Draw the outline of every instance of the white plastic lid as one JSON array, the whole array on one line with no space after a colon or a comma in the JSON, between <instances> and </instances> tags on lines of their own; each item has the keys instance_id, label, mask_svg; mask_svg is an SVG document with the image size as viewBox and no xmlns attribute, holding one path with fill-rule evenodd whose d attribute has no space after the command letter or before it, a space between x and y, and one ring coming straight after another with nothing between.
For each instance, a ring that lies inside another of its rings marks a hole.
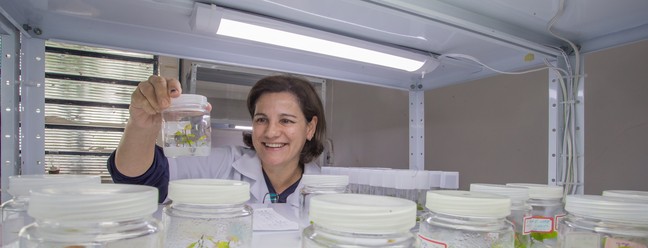
<instances>
[{"instance_id":1,"label":"white plastic lid","mask_svg":"<svg viewBox=\"0 0 648 248\"><path fill-rule=\"evenodd\" d=\"M429 173L428 171L420 170L416 170L415 173L415 181L416 179L415 185L416 183L415 187L416 189L425 190L429 189L430 187Z\"/></svg>"},{"instance_id":2,"label":"white plastic lid","mask_svg":"<svg viewBox=\"0 0 648 248\"><path fill-rule=\"evenodd\" d=\"M625 198L641 199L648 200L648 191L644 191L624 190L606 190L602 192L603 197L604 196L622 197Z\"/></svg>"},{"instance_id":3,"label":"white plastic lid","mask_svg":"<svg viewBox=\"0 0 648 248\"><path fill-rule=\"evenodd\" d=\"M357 194L329 194L327 195L318 195L311 198L310 214L310 218L312 222L320 226L336 231L367 234L385 234L409 232L416 222L416 204L412 201L399 198L384 196Z\"/></svg>"},{"instance_id":4,"label":"white plastic lid","mask_svg":"<svg viewBox=\"0 0 648 248\"><path fill-rule=\"evenodd\" d=\"M648 223L648 201L636 199L623 198L607 196L589 195L568 195L566 198L565 210L569 213L581 216L608 221L613 221L636 224L646 226Z\"/></svg>"},{"instance_id":5,"label":"white plastic lid","mask_svg":"<svg viewBox=\"0 0 648 248\"><path fill-rule=\"evenodd\" d=\"M182 179L169 182L168 194L168 198L174 201L172 203L199 204L238 204L246 202L250 199L250 185L246 182L233 180L213 179Z\"/></svg>"},{"instance_id":6,"label":"white plastic lid","mask_svg":"<svg viewBox=\"0 0 648 248\"><path fill-rule=\"evenodd\" d=\"M430 188L440 188L441 184L441 178L442 172L440 171L429 171L430 183Z\"/></svg>"},{"instance_id":7,"label":"white plastic lid","mask_svg":"<svg viewBox=\"0 0 648 248\"><path fill-rule=\"evenodd\" d=\"M510 210L511 202L510 198L503 196L489 193L452 190L431 190L427 192L426 207L432 212L456 216L467 217L480 217L503 218L510 215Z\"/></svg>"},{"instance_id":8,"label":"white plastic lid","mask_svg":"<svg viewBox=\"0 0 648 248\"><path fill-rule=\"evenodd\" d=\"M207 99L206 97L202 95L192 94L181 94L179 97L171 99L171 106L177 106L187 104L193 104L206 105L207 103Z\"/></svg>"},{"instance_id":9,"label":"white plastic lid","mask_svg":"<svg viewBox=\"0 0 648 248\"><path fill-rule=\"evenodd\" d=\"M382 176L382 187L389 188L393 189L396 188L396 178L394 174L394 170L383 170L382 173L381 178Z\"/></svg>"},{"instance_id":10,"label":"white plastic lid","mask_svg":"<svg viewBox=\"0 0 648 248\"><path fill-rule=\"evenodd\" d=\"M101 180L100 176L90 175L79 175L57 174L40 174L36 175L25 175L9 176L9 184L8 193L15 197L18 196L28 196L30 190L36 190L49 187L56 187L68 185L100 184Z\"/></svg>"},{"instance_id":11,"label":"white plastic lid","mask_svg":"<svg viewBox=\"0 0 648 248\"><path fill-rule=\"evenodd\" d=\"M340 186L345 186L349 184L349 175L310 175L306 174L302 176L301 182L304 185L310 186L315 185Z\"/></svg>"},{"instance_id":12,"label":"white plastic lid","mask_svg":"<svg viewBox=\"0 0 648 248\"><path fill-rule=\"evenodd\" d=\"M459 172L447 172L445 171L441 173L440 188L445 189L458 189L459 187Z\"/></svg>"},{"instance_id":13,"label":"white plastic lid","mask_svg":"<svg viewBox=\"0 0 648 248\"><path fill-rule=\"evenodd\" d=\"M515 187L503 185L493 184L488 184L474 183L470 185L470 191L477 192L483 192L501 195L509 197L512 201L517 202L526 202L529 198L529 189L522 187Z\"/></svg>"},{"instance_id":14,"label":"white plastic lid","mask_svg":"<svg viewBox=\"0 0 648 248\"><path fill-rule=\"evenodd\" d=\"M408 190L416 189L416 179L415 177L416 171L410 170L396 170L394 174L396 178L395 185L397 189L401 189Z\"/></svg>"},{"instance_id":15,"label":"white plastic lid","mask_svg":"<svg viewBox=\"0 0 648 248\"><path fill-rule=\"evenodd\" d=\"M506 186L523 187L529 189L529 199L561 199L563 196L563 189L561 186L557 186L542 184L520 183L507 183Z\"/></svg>"},{"instance_id":16,"label":"white plastic lid","mask_svg":"<svg viewBox=\"0 0 648 248\"><path fill-rule=\"evenodd\" d=\"M53 188L46 188L32 191L30 202L28 209L28 214L36 219L65 222L88 222L117 221L129 220L149 216L157 211L158 189L153 187L140 185L116 184L95 184L97 185L69 186Z\"/></svg>"}]
</instances>

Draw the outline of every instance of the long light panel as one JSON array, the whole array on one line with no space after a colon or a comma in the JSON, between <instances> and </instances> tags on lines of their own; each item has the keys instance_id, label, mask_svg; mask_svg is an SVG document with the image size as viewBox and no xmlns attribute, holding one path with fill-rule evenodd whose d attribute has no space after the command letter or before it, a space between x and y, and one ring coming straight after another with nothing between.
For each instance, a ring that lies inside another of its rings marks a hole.
<instances>
[{"instance_id":1,"label":"long light panel","mask_svg":"<svg viewBox=\"0 0 648 248\"><path fill-rule=\"evenodd\" d=\"M206 4L195 3L192 19L192 25L195 30L207 33L213 33L216 29L216 34L224 36L268 44L278 46L335 57L412 72L417 71L431 72L438 65L438 61L430 55L414 52L369 42L296 25L275 20L238 12Z\"/></svg>"}]
</instances>

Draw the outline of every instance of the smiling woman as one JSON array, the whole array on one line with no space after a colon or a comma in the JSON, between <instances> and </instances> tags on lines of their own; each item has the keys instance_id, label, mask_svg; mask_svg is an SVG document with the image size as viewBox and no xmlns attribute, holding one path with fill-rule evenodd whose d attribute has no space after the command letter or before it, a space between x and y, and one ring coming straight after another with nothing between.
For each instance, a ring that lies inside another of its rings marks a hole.
<instances>
[{"instance_id":1,"label":"smiling woman","mask_svg":"<svg viewBox=\"0 0 648 248\"><path fill-rule=\"evenodd\" d=\"M160 113L169 107L171 98L178 98L182 93L179 81L152 75L148 80L141 82L133 93L129 110L131 115L119 146L109 159L108 168L114 181L118 183L145 184L157 187L160 191L159 199L161 203L167 196L169 181L190 178L209 178L232 179L250 182L250 203L261 203L266 195L277 195L273 202L288 203L298 208L298 196L292 192L299 192L301 176L305 174L320 174L320 168L313 162L323 151L322 141L325 136L326 124L322 102L313 86L305 79L289 75L276 75L260 79L253 87L248 95L247 104L253 125L252 133L244 133L243 140L248 147L230 146L213 148L208 157L166 157L162 149L155 142L160 129Z\"/></svg>"},{"instance_id":2,"label":"smiling woman","mask_svg":"<svg viewBox=\"0 0 648 248\"><path fill-rule=\"evenodd\" d=\"M253 121L253 130L251 134L244 134L244 140L245 144L255 149L261 161L264 174L269 178L268 187L272 193L279 193L279 202L283 200L282 196L294 192L295 187L290 186L298 182L304 169L304 164L310 162L322 153L323 149L322 140L324 136L325 124L323 106L313 86L304 79L281 75L268 77L260 80L251 90L248 97L247 106Z\"/></svg>"}]
</instances>

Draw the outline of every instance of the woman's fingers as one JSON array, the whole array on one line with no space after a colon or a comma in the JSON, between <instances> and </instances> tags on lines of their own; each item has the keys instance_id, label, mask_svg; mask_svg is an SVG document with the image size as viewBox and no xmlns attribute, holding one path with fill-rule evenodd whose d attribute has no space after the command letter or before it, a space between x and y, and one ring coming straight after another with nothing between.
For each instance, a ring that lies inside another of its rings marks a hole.
<instances>
[{"instance_id":1,"label":"woman's fingers","mask_svg":"<svg viewBox=\"0 0 648 248\"><path fill-rule=\"evenodd\" d=\"M180 82L176 79L167 79L154 75L147 80L139 83L136 90L132 93L131 103L133 107L141 109L152 115L160 112L170 106L171 98L179 97L182 91Z\"/></svg>"}]
</instances>

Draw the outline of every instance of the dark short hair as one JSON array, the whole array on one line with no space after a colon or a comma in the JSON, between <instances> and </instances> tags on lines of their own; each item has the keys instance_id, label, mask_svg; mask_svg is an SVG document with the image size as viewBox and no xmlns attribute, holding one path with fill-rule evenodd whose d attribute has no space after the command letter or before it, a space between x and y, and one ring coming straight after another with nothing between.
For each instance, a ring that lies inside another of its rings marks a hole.
<instances>
[{"instance_id":1,"label":"dark short hair","mask_svg":"<svg viewBox=\"0 0 648 248\"><path fill-rule=\"evenodd\" d=\"M318 120L314 135L311 140L306 142L301 152L299 164L303 167L304 164L312 161L320 155L324 149L323 141L325 138L326 124L323 105L315 89L308 80L296 76L288 75L277 75L273 76L268 76L261 79L253 86L248 95L247 102L247 107L252 118L253 118L257 101L264 93L273 93L288 92L294 95L298 101L301 111L309 123L315 115ZM250 132L243 133L243 142L252 149L254 149L252 140L252 136Z\"/></svg>"}]
</instances>

